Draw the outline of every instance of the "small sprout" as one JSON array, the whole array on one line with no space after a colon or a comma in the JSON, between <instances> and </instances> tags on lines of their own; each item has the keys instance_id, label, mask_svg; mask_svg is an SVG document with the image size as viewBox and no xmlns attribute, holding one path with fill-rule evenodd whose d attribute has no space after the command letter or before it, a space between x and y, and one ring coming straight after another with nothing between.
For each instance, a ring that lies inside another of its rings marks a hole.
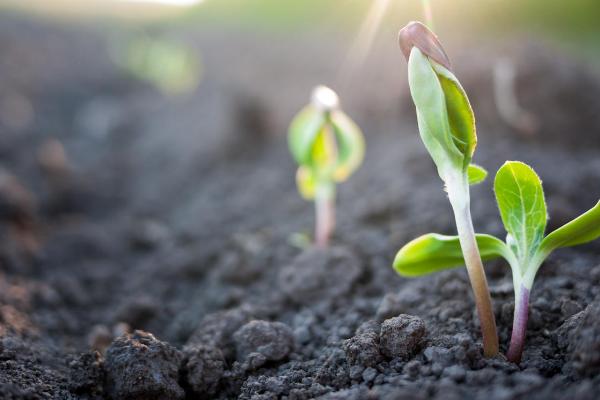
<instances>
[{"instance_id":1,"label":"small sprout","mask_svg":"<svg viewBox=\"0 0 600 400\"><path fill-rule=\"evenodd\" d=\"M202 65L199 55L190 47L183 43L174 40L154 37L147 35L138 35L129 40L120 39L115 41L111 54L116 64L135 77L151 84L167 95L181 95L191 93L197 88L202 78Z\"/></svg>"},{"instance_id":2,"label":"small sprout","mask_svg":"<svg viewBox=\"0 0 600 400\"><path fill-rule=\"evenodd\" d=\"M532 168L521 162L509 161L502 166L496 176L494 184L495 193L502 220L507 231L506 243L490 235L478 234L477 241L483 260L489 260L501 257L508 262L512 270L515 298L515 308L511 341L507 355L509 360L516 363L520 362L524 344L528 314L529 297L536 274L544 260L556 249L587 243L600 237L600 202L594 207L577 218L544 237L547 219L546 206L541 181ZM419 276L459 266L464 262L460 256L460 243L458 237L433 234L427 234L410 242L400 250L394 263L395 269L401 274L407 276Z\"/></svg>"},{"instance_id":3,"label":"small sprout","mask_svg":"<svg viewBox=\"0 0 600 400\"><path fill-rule=\"evenodd\" d=\"M419 22L411 22L400 31L399 38L401 50L408 60L408 74L410 90L416 109L420 135L437 168L439 176L444 181L453 210L463 255L473 290L482 329L484 354L490 357L498 354L498 340L491 300L470 214L470 200L469 185L479 183L485 179L486 173L482 168L471 164L477 141L474 115L465 91L452 71L450 62L441 44L433 32Z\"/></svg>"},{"instance_id":4,"label":"small sprout","mask_svg":"<svg viewBox=\"0 0 600 400\"><path fill-rule=\"evenodd\" d=\"M362 163L365 148L363 135L360 129L340 108L338 95L331 89L324 86L318 86L313 91L310 104L298 113L292 121L289 131L289 147L294 158L299 165L296 176L298 190L305 199L315 201L316 220L315 241L319 247L326 247L335 226L335 184L346 180Z\"/></svg>"},{"instance_id":5,"label":"small sprout","mask_svg":"<svg viewBox=\"0 0 600 400\"><path fill-rule=\"evenodd\" d=\"M476 185L483 182L487 178L488 172L482 167L475 164L469 164L467 171L468 181L469 185Z\"/></svg>"}]
</instances>

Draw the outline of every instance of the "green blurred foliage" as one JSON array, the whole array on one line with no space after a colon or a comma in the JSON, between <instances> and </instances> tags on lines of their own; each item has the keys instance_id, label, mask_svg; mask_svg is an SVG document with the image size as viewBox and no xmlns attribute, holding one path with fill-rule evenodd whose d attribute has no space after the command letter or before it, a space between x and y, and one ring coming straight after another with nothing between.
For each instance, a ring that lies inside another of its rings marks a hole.
<instances>
[{"instance_id":1,"label":"green blurred foliage","mask_svg":"<svg viewBox=\"0 0 600 400\"><path fill-rule=\"evenodd\" d=\"M472 27L508 30L513 26L524 28L538 28L557 33L581 34L600 31L600 0L578 0L560 1L538 0L430 0L436 22L444 24L460 25L464 28ZM332 20L336 22L351 22L361 19L375 0L207 0L195 9L198 15L206 14L226 20L231 19L248 24L263 24L267 26L287 28L306 27L315 24L322 24ZM397 23L406 20L423 18L421 0L390 0L387 18L388 22Z\"/></svg>"},{"instance_id":2,"label":"green blurred foliage","mask_svg":"<svg viewBox=\"0 0 600 400\"><path fill-rule=\"evenodd\" d=\"M195 6L187 8L173 7L162 7L161 11L150 5L145 6L137 4L134 12L131 4L104 0L94 0L91 8L88 1L69 0L37 1L0 0L0 10L4 13L13 12L24 13L49 18L61 16L79 19L92 19L106 23L117 22L117 25L149 25L170 26L187 25L196 29L239 29L262 33L283 35L287 34L310 33L321 35L331 32L343 35L355 35L368 14L371 7L378 3L389 3L380 28L385 36L394 34L410 20L424 20L422 0L205 0ZM432 8L435 29L444 39L454 34L498 37L535 35L587 53L600 59L600 0L428 0Z\"/></svg>"},{"instance_id":3,"label":"green blurred foliage","mask_svg":"<svg viewBox=\"0 0 600 400\"><path fill-rule=\"evenodd\" d=\"M550 39L566 42L576 47L587 46L589 50L600 52L597 42L600 37L600 0L578 0L560 1L536 0L430 0L436 27L440 33L473 33L496 36L501 33L509 35L535 33L543 35ZM199 21L205 25L232 26L267 32L294 33L301 31L327 31L354 32L367 14L369 9L377 0L206 0L186 15L184 19L195 23ZM390 0L382 28L387 31L396 30L411 20L423 20L422 0Z\"/></svg>"},{"instance_id":4,"label":"green blurred foliage","mask_svg":"<svg viewBox=\"0 0 600 400\"><path fill-rule=\"evenodd\" d=\"M144 34L135 35L124 41L120 38L116 39L112 53L113 61L123 69L137 78L150 83L167 95L183 94L193 92L197 87L201 78L201 65L199 55L189 47L179 41L163 38L157 38Z\"/></svg>"},{"instance_id":5,"label":"green blurred foliage","mask_svg":"<svg viewBox=\"0 0 600 400\"><path fill-rule=\"evenodd\" d=\"M223 25L233 25L254 30L293 32L329 29L336 30L342 30L353 27L361 21L368 9L371 1L359 0L206 0L183 18L193 21L199 20L206 24ZM412 2L416 0L407 0Z\"/></svg>"},{"instance_id":6,"label":"green blurred foliage","mask_svg":"<svg viewBox=\"0 0 600 400\"><path fill-rule=\"evenodd\" d=\"M576 0L562 1L532 0L518 1L514 0L503 2L491 2L499 4L488 15L491 22L496 24L498 28L504 26L508 23L512 25L520 25L542 30L556 34L566 34L570 36L575 36L600 33L600 0Z\"/></svg>"}]
</instances>

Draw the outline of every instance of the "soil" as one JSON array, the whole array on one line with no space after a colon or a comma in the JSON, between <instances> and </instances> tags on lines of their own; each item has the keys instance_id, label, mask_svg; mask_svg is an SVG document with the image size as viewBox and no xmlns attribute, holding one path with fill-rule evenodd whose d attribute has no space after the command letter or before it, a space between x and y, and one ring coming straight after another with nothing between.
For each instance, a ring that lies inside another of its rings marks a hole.
<instances>
[{"instance_id":1,"label":"soil","mask_svg":"<svg viewBox=\"0 0 600 400\"><path fill-rule=\"evenodd\" d=\"M103 27L66 26L5 15L0 18L0 326L0 399L312 399L595 399L600 388L600 242L554 253L542 267L532 292L526 347L521 365L482 357L478 325L466 272L461 268L418 279L401 279L391 268L391 259L403 243L425 232L454 233L452 215L439 178L417 135L414 113L406 92L405 65L394 38L375 47L358 80L339 88L345 107L364 129L368 146L364 166L339 188L337 233L329 250L298 247L298 233L311 233L313 210L294 190L294 168L285 143L286 125L315 84L334 80L346 47L344 37L284 37L186 28L175 32L155 32L179 37L201 52L204 78L196 93L169 98L115 66L110 58L111 37ZM539 117L540 132L526 136L512 131L496 114L491 94L492 43L478 43L462 53L455 65L478 114L479 144L475 161L493 172L508 158L531 163L544 181L552 229L592 207L600 197L600 77L598 70L552 48L533 43L504 45L517 64L521 105ZM512 321L513 297L510 271L502 261L487 264L502 350L506 352ZM489 181L473 189L473 214L477 231L504 235Z\"/></svg>"}]
</instances>

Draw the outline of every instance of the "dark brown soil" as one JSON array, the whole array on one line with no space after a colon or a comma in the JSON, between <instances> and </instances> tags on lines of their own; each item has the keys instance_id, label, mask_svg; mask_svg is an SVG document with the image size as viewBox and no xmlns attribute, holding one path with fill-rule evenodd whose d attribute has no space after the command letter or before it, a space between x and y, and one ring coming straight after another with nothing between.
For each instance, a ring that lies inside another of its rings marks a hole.
<instances>
[{"instance_id":1,"label":"dark brown soil","mask_svg":"<svg viewBox=\"0 0 600 400\"><path fill-rule=\"evenodd\" d=\"M285 143L286 125L316 83L334 84L347 44L340 38L262 36L245 32L194 31L171 32L200 50L204 64L204 80L195 94L170 99L113 65L109 53L112 38L103 27L68 27L4 16L0 20L0 374L0 399L275 399L519 399L596 399L600 386L600 242L555 253L542 268L532 293L526 350L521 365L482 357L472 296L463 268L416 280L401 279L390 267L394 254L406 241L426 232L454 233L452 213L432 164L416 134L415 117L406 92L405 65L394 38L382 36L359 77L339 90L345 106L365 131L368 147L364 166L339 189L338 228L331 250L295 248L292 235L312 231L312 205L299 198L294 186L294 168ZM508 158L532 164L544 181L552 229L592 207L600 197L600 75L597 70L538 44L504 46L518 65L521 104L540 118L541 130L531 137L512 132L496 114L492 99L490 43L477 43L455 63L479 117L479 145L475 161L494 172ZM498 261L487 266L502 348L506 351L512 322L513 295L509 267ZM503 235L489 182L473 188L473 213L477 231Z\"/></svg>"}]
</instances>

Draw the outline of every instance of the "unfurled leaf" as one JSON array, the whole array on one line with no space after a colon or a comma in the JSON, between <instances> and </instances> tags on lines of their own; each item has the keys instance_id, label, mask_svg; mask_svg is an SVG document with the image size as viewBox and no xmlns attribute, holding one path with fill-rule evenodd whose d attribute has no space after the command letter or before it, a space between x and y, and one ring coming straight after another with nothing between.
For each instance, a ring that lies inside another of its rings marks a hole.
<instances>
[{"instance_id":1,"label":"unfurled leaf","mask_svg":"<svg viewBox=\"0 0 600 400\"><path fill-rule=\"evenodd\" d=\"M598 202L595 207L549 234L542 242L540 246L540 251L544 253L548 253L558 248L573 246L587 243L600 237L600 202Z\"/></svg>"},{"instance_id":2,"label":"unfurled leaf","mask_svg":"<svg viewBox=\"0 0 600 400\"><path fill-rule=\"evenodd\" d=\"M417 238L405 245L396 255L393 266L399 274L408 277L413 277L420 276L439 271L464 265L464 260L458 236L449 236L431 233ZM489 260L501 257L510 257L509 252L505 244L500 240L492 236L483 234L479 234L475 237L481 254L482 260Z\"/></svg>"},{"instance_id":3,"label":"unfurled leaf","mask_svg":"<svg viewBox=\"0 0 600 400\"><path fill-rule=\"evenodd\" d=\"M495 193L502 220L509 235L506 241L523 264L534 255L543 239L547 219L546 206L541 181L532 168L522 162L510 161L504 164L497 173L494 184Z\"/></svg>"},{"instance_id":4,"label":"unfurled leaf","mask_svg":"<svg viewBox=\"0 0 600 400\"><path fill-rule=\"evenodd\" d=\"M486 178L488 174L487 170L486 170L482 167L475 164L469 164L467 172L469 185L475 185L480 183L484 181Z\"/></svg>"}]
</instances>

